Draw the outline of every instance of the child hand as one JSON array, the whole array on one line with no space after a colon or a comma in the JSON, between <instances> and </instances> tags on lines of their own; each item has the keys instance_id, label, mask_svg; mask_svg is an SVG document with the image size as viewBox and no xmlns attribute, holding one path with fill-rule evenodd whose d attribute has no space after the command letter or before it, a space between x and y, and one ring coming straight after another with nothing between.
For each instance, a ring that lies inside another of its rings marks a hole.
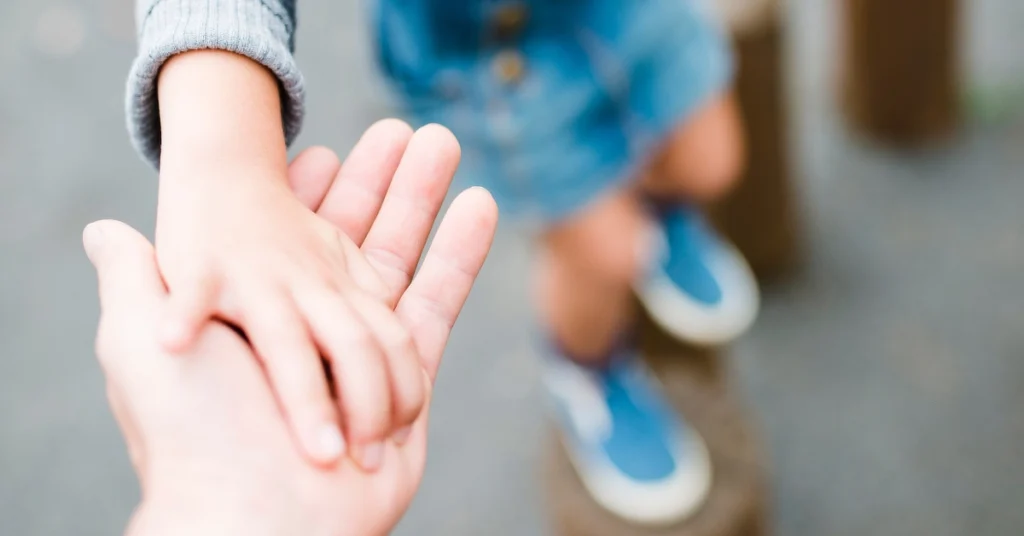
<instances>
[{"instance_id":1,"label":"child hand","mask_svg":"<svg viewBox=\"0 0 1024 536\"><path fill-rule=\"evenodd\" d=\"M304 452L316 462L331 463L341 455L345 445L337 426L339 409L353 458L365 469L375 471L381 463L386 438L402 441L424 406L426 375L409 331L392 311L408 281L458 161L457 143L445 130L440 151L435 143L425 171L438 177L427 192L400 192L402 211L386 211L390 228L407 230L388 246L364 253L349 236L309 210L290 190L284 171L239 167L217 175L163 178L157 229L157 255L170 295L169 312L160 330L160 339L169 350L187 350L209 318L216 315L241 327L246 332ZM345 166L347 171L393 176L412 132L389 125L389 132L405 139L378 154L381 144L361 143ZM366 221L372 223L389 183L381 181L375 191L352 192L345 198L368 211ZM320 359L322 353L337 385L339 408L334 408ZM423 172L422 154L415 170L403 165L405 175ZM402 253L419 243L414 257ZM351 187L358 181L338 181ZM357 220L348 225L358 232Z\"/></svg>"}]
</instances>

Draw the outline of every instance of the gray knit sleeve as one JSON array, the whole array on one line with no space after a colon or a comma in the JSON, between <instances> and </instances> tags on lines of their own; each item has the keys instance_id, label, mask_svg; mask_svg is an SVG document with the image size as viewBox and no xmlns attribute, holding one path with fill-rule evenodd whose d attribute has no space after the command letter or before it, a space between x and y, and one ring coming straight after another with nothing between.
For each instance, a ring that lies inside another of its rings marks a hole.
<instances>
[{"instance_id":1,"label":"gray knit sleeve","mask_svg":"<svg viewBox=\"0 0 1024 536\"><path fill-rule=\"evenodd\" d=\"M127 113L128 125L133 144L140 153L155 166L159 165L161 130L156 89L157 76L164 62L177 53L200 49L220 49L244 55L264 65L276 75L280 82L284 128L287 140L290 144L301 128L304 100L304 82L292 55L295 24L295 0L136 0L136 16L139 43L138 54L132 66L127 85Z\"/></svg>"}]
</instances>

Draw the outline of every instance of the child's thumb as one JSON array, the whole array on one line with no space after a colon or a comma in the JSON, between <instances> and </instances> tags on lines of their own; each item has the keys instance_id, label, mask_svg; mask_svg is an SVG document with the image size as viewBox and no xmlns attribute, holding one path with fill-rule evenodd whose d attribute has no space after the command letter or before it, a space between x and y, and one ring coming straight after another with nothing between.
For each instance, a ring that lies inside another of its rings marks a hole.
<instances>
[{"instance_id":1,"label":"child's thumb","mask_svg":"<svg viewBox=\"0 0 1024 536\"><path fill-rule=\"evenodd\" d=\"M188 350L193 344L204 324L214 313L217 293L213 278L199 274L179 280L175 280L165 318L162 324L159 338L162 345L168 350L174 352L182 352Z\"/></svg>"}]
</instances>

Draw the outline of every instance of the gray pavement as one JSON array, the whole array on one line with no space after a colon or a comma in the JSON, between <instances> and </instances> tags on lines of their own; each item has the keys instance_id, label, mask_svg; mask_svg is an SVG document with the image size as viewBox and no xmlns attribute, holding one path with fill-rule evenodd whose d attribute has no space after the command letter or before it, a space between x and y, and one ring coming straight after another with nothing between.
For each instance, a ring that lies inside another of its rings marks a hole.
<instances>
[{"instance_id":1,"label":"gray pavement","mask_svg":"<svg viewBox=\"0 0 1024 536\"><path fill-rule=\"evenodd\" d=\"M833 57L830 2L791 1L793 69L792 98L810 255L800 273L789 284L769 290L762 320L730 358L770 445L777 535L1017 535L1024 524L1024 417L1024 217L1021 213L1024 121L970 127L950 145L909 155L888 152L847 134L837 123L829 86ZM96 315L95 282L79 246L80 228L89 221L112 216L151 231L155 204L155 176L129 149L121 118L123 82L133 50L129 0L9 0L0 4L0 535L113 534L122 528L138 495L120 438L105 403L101 376L91 354ZM523 276L531 258L525 240L505 229L451 343L440 381L426 483L398 534L436 535L537 535L545 532L536 462L543 431L535 367L529 356L530 315ZM344 151L367 125L390 111L371 72L362 11L354 1L303 0L299 57L310 82L310 119L298 147L319 142ZM972 73L1020 74L1020 52L994 47L992 28L1019 28L1024 18L1013 0L986 0L972 23Z\"/></svg>"}]
</instances>

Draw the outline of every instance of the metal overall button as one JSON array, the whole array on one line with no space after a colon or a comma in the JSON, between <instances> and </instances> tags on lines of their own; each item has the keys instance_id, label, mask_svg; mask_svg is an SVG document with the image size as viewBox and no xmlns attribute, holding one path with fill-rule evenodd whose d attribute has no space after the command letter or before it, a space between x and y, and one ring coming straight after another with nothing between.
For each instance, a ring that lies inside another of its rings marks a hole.
<instances>
[{"instance_id":1,"label":"metal overall button","mask_svg":"<svg viewBox=\"0 0 1024 536\"><path fill-rule=\"evenodd\" d=\"M494 36L500 40L506 41L514 39L521 35L529 19L529 9L524 3L516 1L511 1L500 4L494 7L492 15L491 25Z\"/></svg>"},{"instance_id":2,"label":"metal overall button","mask_svg":"<svg viewBox=\"0 0 1024 536\"><path fill-rule=\"evenodd\" d=\"M525 74L525 60L523 56L519 51L512 49L506 49L496 54L492 63L492 67L494 74L498 80L507 85L514 85L519 83L523 78Z\"/></svg>"}]
</instances>

